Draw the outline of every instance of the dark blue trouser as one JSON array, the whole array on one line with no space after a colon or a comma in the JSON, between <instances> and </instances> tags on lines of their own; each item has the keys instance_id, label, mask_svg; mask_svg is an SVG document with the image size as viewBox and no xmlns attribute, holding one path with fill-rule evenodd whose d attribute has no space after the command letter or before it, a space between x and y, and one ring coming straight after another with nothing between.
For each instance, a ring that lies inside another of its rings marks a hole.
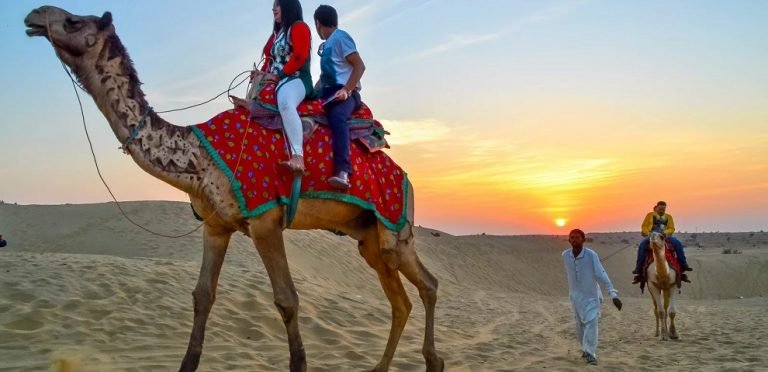
<instances>
[{"instance_id":1,"label":"dark blue trouser","mask_svg":"<svg viewBox=\"0 0 768 372\"><path fill-rule=\"evenodd\" d=\"M645 258L645 253L649 248L649 239L646 237L640 242L637 254L636 268L638 272L642 272L642 266L644 262ZM672 242L676 252L678 260L680 264L683 268L687 267L687 261L685 257L682 243L678 239L673 236L668 236L667 239Z\"/></svg>"},{"instance_id":2,"label":"dark blue trouser","mask_svg":"<svg viewBox=\"0 0 768 372\"><path fill-rule=\"evenodd\" d=\"M350 134L348 120L353 112L361 106L361 99L360 95L357 91L353 91L350 97L344 101L335 101L331 102L326 105L326 111L327 117L332 134L332 140L334 175L341 171L351 174L350 155ZM344 86L341 85L323 87L321 98L325 100L329 98Z\"/></svg>"}]
</instances>

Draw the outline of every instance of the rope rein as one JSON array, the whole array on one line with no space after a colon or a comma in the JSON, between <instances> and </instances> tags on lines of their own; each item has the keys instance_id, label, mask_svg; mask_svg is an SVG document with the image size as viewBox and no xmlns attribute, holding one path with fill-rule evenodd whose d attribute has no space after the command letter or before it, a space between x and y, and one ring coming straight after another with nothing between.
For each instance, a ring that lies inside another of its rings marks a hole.
<instances>
[{"instance_id":1,"label":"rope rein","mask_svg":"<svg viewBox=\"0 0 768 372\"><path fill-rule=\"evenodd\" d=\"M147 109L142 117L122 146L122 149L125 154L128 154L128 146L136 137L145 124L148 114L153 110L151 106L148 106Z\"/></svg>"},{"instance_id":2,"label":"rope rein","mask_svg":"<svg viewBox=\"0 0 768 372\"><path fill-rule=\"evenodd\" d=\"M607 260L613 256L626 249L634 246L632 244L628 244L628 245L624 247L619 249L612 253L600 259L600 261L601 263Z\"/></svg>"}]
</instances>

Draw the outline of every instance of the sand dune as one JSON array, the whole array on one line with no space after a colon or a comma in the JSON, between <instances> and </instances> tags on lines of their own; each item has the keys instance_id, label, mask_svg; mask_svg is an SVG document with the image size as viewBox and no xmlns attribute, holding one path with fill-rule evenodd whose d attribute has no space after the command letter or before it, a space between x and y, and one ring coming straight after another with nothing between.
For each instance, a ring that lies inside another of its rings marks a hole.
<instances>
[{"instance_id":1,"label":"sand dune","mask_svg":"<svg viewBox=\"0 0 768 372\"><path fill-rule=\"evenodd\" d=\"M0 231L10 243L0 251L0 370L17 371L65 370L78 371L175 371L183 356L192 322L192 294L201 258L201 233L178 239L159 238L129 225L112 204L37 206L0 205ZM576 370L585 369L577 351L560 252L568 245L563 236L455 236L425 228L417 229L417 248L425 264L440 281L436 327L437 346L449 371ZM719 233L679 234L687 247L694 283L683 288L677 321L682 341L661 343L652 336L651 300L629 284L638 232L590 234L591 246L605 258L605 266L626 304L621 313L605 303L601 325L600 365L589 370L768 370L768 233ZM373 272L358 255L354 240L322 231L290 231L286 233L288 255L301 301L300 324L311 371L361 370L374 366L383 351L389 328L389 306ZM269 282L250 240L240 234L233 239L223 268L216 302L209 321L201 371L253 371L286 370L288 363L285 330L273 305ZM181 234L198 226L186 204L171 202L131 202L123 206L136 221L168 234ZM408 287L414 307L391 370L416 371L425 369L420 352L423 332L423 308L415 291ZM741 254L723 254L724 249L737 249Z\"/></svg>"}]
</instances>

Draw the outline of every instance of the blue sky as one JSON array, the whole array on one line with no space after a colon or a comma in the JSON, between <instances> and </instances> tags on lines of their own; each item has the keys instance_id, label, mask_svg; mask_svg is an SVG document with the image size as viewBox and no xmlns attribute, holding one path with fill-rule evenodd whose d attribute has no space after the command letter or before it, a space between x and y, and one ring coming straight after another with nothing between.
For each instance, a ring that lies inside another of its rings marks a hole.
<instances>
[{"instance_id":1,"label":"blue sky","mask_svg":"<svg viewBox=\"0 0 768 372\"><path fill-rule=\"evenodd\" d=\"M417 223L457 233L487 232L504 233L553 232L545 222L559 217L591 230L637 230L643 215L658 198L671 202L669 210L686 230L768 230L768 137L765 130L768 119L768 1L679 1L345 0L332 2L302 1L307 21L319 3L329 3L339 10L341 27L351 33L368 68L363 79L363 98L392 133L390 155L408 171L417 189ZM72 87L47 41L25 36L22 19L38 2L4 1L0 3L0 42L6 52L0 62L2 133L0 199L24 203L100 202L110 200L94 170ZM117 31L132 57L150 103L159 111L198 103L224 90L233 77L256 62L271 26L271 1L119 1L48 1L78 15L112 11ZM87 122L103 172L121 200L152 199L185 200L185 195L148 176L117 150L117 141L88 96L84 98ZM179 126L201 122L230 106L222 99L198 109L163 116ZM673 180L660 191L653 181L661 174ZM610 218L596 221L594 217L609 211ZM315 59L312 70L316 79L319 68Z\"/></svg>"}]
</instances>

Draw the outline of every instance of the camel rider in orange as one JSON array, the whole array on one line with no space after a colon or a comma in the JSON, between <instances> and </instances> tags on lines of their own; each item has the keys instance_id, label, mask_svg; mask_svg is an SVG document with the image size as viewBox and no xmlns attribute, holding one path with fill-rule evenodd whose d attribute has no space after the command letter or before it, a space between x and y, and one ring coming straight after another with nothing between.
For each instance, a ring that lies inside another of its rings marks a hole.
<instances>
[{"instance_id":1,"label":"camel rider in orange","mask_svg":"<svg viewBox=\"0 0 768 372\"><path fill-rule=\"evenodd\" d=\"M671 235L675 232L674 220L672 216L665 213L667 204L663 201L659 201L653 209L653 212L647 214L641 226L641 233L644 238L639 245L635 270L632 272L635 276L633 284L643 281L643 276L642 267L646 257L646 253L649 248L649 236L651 232L658 232L664 234L669 241L673 244L682 271L681 280L686 282L690 282L684 272L694 270L688 266L684 253L682 243L676 238Z\"/></svg>"}]
</instances>

